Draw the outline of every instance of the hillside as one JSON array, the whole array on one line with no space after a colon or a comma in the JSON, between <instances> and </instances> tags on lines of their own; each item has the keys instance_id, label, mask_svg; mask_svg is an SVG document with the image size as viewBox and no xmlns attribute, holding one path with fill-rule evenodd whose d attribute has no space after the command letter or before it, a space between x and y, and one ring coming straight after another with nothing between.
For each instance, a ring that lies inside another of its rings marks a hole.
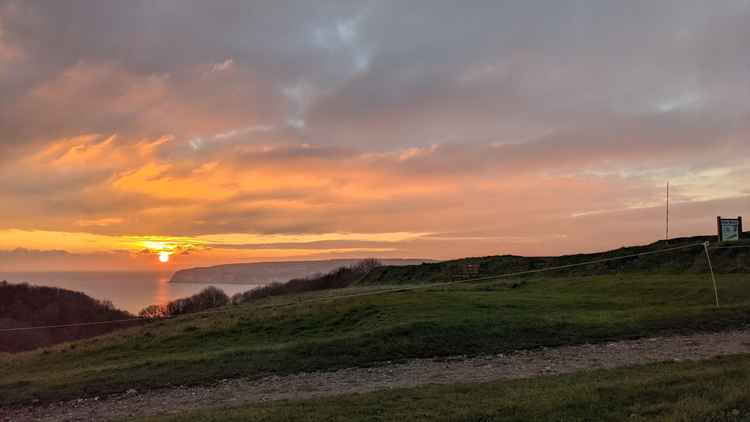
<instances>
[{"instance_id":1,"label":"hillside","mask_svg":"<svg viewBox=\"0 0 750 422\"><path fill-rule=\"evenodd\" d=\"M467 264L478 265L478 271L470 277L484 277L570 265L605 259L658 251L664 249L715 241L717 236L697 236L670 240L668 244L663 240L644 246L625 247L610 251L595 253L568 255L553 257L528 257L509 255L466 258L454 260L405 266L385 266L374 271L362 280L360 284L404 284L445 282L467 277L466 270ZM545 272L545 276L584 276L610 274L638 273L685 274L706 273L708 269L705 253L701 246L673 251L594 264L549 272ZM750 273L750 247L740 248L717 248L713 245L711 251L712 262L716 273ZM745 233L744 239L750 238L750 233ZM743 245L750 246L750 242Z\"/></svg>"},{"instance_id":2,"label":"hillside","mask_svg":"<svg viewBox=\"0 0 750 422\"><path fill-rule=\"evenodd\" d=\"M635 275L539 278L518 281L493 281L445 286L422 285L420 289L371 286L272 298L224 308L207 314L192 314L125 330L96 338L13 356L0 357L0 405L99 396L135 389L140 391L169 386L206 384L237 377L256 379L266 376L374 365L407 359L489 354L556 346L607 342L648 336L743 327L750 318L750 292L745 274L719 276L720 309L714 306L712 284L707 274L681 275Z\"/></svg>"},{"instance_id":3,"label":"hillside","mask_svg":"<svg viewBox=\"0 0 750 422\"><path fill-rule=\"evenodd\" d=\"M105 336L0 359L0 405L40 400L45 401L120 393L135 387L139 391L170 386L208 384L231 378L257 379L265 376L376 365L409 359L502 353L546 347L608 342L616 340L744 327L750 320L750 292L747 288L747 248L712 249L721 307L714 306L714 291L701 247L697 247L625 260L616 267L610 263L555 272L447 285L433 285L428 282L448 279L444 269L465 262L479 262L484 271L495 270L499 273L606 257L627 255L665 247L661 243L641 247L627 248L604 253L551 258L489 257L403 267L384 267L372 272L369 285L265 298L197 314L157 321ZM698 237L671 241L670 247L693 244L707 238Z\"/></svg>"},{"instance_id":4,"label":"hillside","mask_svg":"<svg viewBox=\"0 0 750 422\"><path fill-rule=\"evenodd\" d=\"M31 286L27 284L12 284L2 281L0 285L0 328L14 328L65 324L83 321L91 322L106 321L133 318L129 313L114 308L111 303L98 301L82 293L58 288ZM0 332L0 352L15 352L33 349L58 343L92 337L123 328L123 324L115 324L27 331Z\"/></svg>"},{"instance_id":5,"label":"hillside","mask_svg":"<svg viewBox=\"0 0 750 422\"><path fill-rule=\"evenodd\" d=\"M273 282L283 282L292 279L301 278L320 273L326 273L335 269L356 264L361 259L339 259L335 260L264 262L220 265L209 267L192 268L178 271L172 276L170 282L177 283L214 283L237 284L265 284ZM384 259L379 261L387 265L394 266L417 264L432 261L424 259Z\"/></svg>"}]
</instances>

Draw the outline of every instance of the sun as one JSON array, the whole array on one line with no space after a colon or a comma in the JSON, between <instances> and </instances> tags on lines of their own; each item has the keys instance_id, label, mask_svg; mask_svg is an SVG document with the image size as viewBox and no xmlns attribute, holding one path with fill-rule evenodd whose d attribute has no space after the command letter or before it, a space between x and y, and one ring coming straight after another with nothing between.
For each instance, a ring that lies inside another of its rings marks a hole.
<instances>
[{"instance_id":1,"label":"sun","mask_svg":"<svg viewBox=\"0 0 750 422\"><path fill-rule=\"evenodd\" d=\"M167 252L160 252L159 255L159 261L163 263L167 263L169 260L169 253Z\"/></svg>"}]
</instances>

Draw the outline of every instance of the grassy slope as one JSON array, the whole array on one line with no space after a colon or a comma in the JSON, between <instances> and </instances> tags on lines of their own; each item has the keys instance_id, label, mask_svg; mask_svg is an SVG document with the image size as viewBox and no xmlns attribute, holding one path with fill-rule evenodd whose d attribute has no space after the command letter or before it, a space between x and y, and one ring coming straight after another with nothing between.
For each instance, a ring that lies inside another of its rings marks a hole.
<instances>
[{"instance_id":1,"label":"grassy slope","mask_svg":"<svg viewBox=\"0 0 750 422\"><path fill-rule=\"evenodd\" d=\"M531 379L466 385L431 386L305 401L288 401L254 405L231 409L209 409L168 416L137 419L141 422L214 421L283 421L453 421L606 421L641 420L676 421L750 421L750 356L744 355L691 363L672 363Z\"/></svg>"},{"instance_id":2,"label":"grassy slope","mask_svg":"<svg viewBox=\"0 0 750 422\"><path fill-rule=\"evenodd\" d=\"M507 281L468 285L457 285L325 301L296 303L300 298L281 298L227 309L222 313L188 316L127 330L119 333L38 352L0 358L0 405L37 399L49 400L187 383L201 383L234 376L257 376L361 365L408 358L502 352L517 349L639 337L658 333L716 329L744 325L750 315L750 291L747 287L747 275L723 275L719 281L725 306L714 310L712 286L706 275L642 276L630 275L524 281L520 286ZM272 307L285 302L291 306Z\"/></svg>"},{"instance_id":3,"label":"grassy slope","mask_svg":"<svg viewBox=\"0 0 750 422\"><path fill-rule=\"evenodd\" d=\"M592 261L657 251L662 249L694 245L698 246L662 253L624 259L603 263L575 267L546 273L547 276L588 276L592 275L645 273L700 274L706 273L708 269L704 251L700 244L706 241L714 241L716 236L698 236L670 240L668 245L663 240L649 245L627 247L605 252L549 257L526 257L509 255L465 258L444 262L405 266L385 266L367 275L360 283L364 285L429 283L450 281L464 274L466 264L479 264L479 277L518 272L583 263ZM750 273L750 248L735 248L733 249L712 249L711 254L715 270L720 273ZM750 233L746 233L745 238L750 240ZM743 245L750 246L747 240Z\"/></svg>"}]
</instances>

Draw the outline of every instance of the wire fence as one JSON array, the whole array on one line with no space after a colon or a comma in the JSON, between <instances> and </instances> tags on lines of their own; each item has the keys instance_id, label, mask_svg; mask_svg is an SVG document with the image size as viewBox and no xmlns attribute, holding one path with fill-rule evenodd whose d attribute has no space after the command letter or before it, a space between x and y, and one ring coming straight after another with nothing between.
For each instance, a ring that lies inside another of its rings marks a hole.
<instances>
[{"instance_id":1,"label":"wire fence","mask_svg":"<svg viewBox=\"0 0 750 422\"><path fill-rule=\"evenodd\" d=\"M412 286L405 286L324 297L311 298L279 304L256 305L258 309L278 308L358 297L371 296L424 289L430 289L458 284L481 282L563 270L616 261L638 258L651 255L662 254L682 250L701 247L705 252L713 285L716 307L719 307L718 287L712 265L709 250L718 249L750 248L750 245L726 246L718 245L710 246L709 242L703 242L666 248L638 253L557 266L480 277L470 278L440 283L434 283ZM156 321L172 319L178 316L164 316L162 317L139 317L105 321L85 322L64 324L0 329L0 333L7 333L39 330L68 328L137 322ZM192 316L230 312L232 307L208 310L187 314L179 316Z\"/></svg>"},{"instance_id":2,"label":"wire fence","mask_svg":"<svg viewBox=\"0 0 750 422\"><path fill-rule=\"evenodd\" d=\"M83 327L100 325L117 324L140 321L144 321L146 319L141 317L135 317L137 318L122 319L102 321L73 323L68 324L50 325L43 326L21 327L0 329L0 333L5 332L14 332L47 329L72 328L75 327Z\"/></svg>"}]
</instances>

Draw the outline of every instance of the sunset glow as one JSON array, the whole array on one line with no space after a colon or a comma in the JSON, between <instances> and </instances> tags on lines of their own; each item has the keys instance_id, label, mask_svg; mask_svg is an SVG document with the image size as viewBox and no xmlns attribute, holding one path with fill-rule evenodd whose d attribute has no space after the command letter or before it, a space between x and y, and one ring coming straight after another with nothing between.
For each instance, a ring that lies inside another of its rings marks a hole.
<instances>
[{"instance_id":1,"label":"sunset glow","mask_svg":"<svg viewBox=\"0 0 750 422\"><path fill-rule=\"evenodd\" d=\"M171 269L239 262L371 257L447 258L501 254L545 255L605 249L656 240L664 234L664 187L669 179L673 190L672 232L675 236L712 233L716 215L742 215L750 205L750 108L746 41L750 5L738 1L722 9L696 0L679 5L680 13L654 3L639 15L617 2L533 5L524 3L459 7L449 2L351 2L298 5L296 10L237 2L222 8L197 2L186 15L180 2L111 2L106 6L10 1L0 4L0 270Z\"/></svg>"}]
</instances>

